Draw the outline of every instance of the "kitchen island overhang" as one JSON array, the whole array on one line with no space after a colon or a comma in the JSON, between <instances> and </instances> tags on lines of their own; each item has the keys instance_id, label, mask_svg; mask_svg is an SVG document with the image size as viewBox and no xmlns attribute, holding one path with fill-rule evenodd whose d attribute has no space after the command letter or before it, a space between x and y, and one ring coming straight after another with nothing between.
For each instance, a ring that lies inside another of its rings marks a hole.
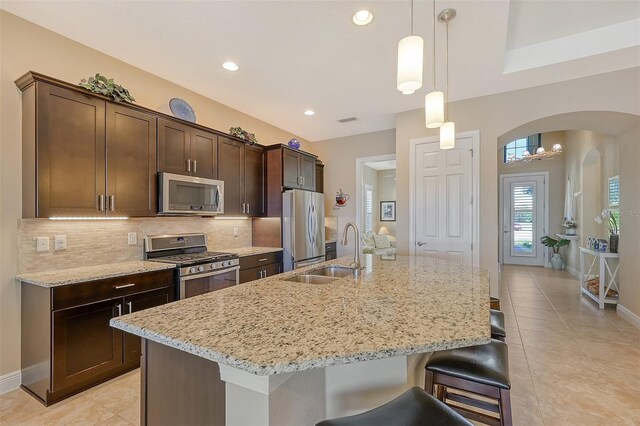
<instances>
[{"instance_id":1,"label":"kitchen island overhang","mask_svg":"<svg viewBox=\"0 0 640 426\"><path fill-rule=\"evenodd\" d=\"M144 357L152 356L157 345L165 346L165 354L176 350L174 357L195 357L209 361L210 368L223 378L216 389L225 388L226 424L277 424L273 421L311 424L324 418L362 411L384 402L414 383L416 360L422 354L444 349L484 344L490 342L488 272L429 258L397 256L395 260L384 260L370 255L365 257L365 269L359 277L346 277L329 284L305 284L286 281L289 277L328 265L346 265L351 259L344 258L299 270L114 319L113 326L146 339ZM150 371L155 361L143 358L143 395L145 375L159 373ZM247 411L247 401L255 408ZM198 392L215 392L209 388ZM176 382L185 380L176 375Z\"/></svg>"}]
</instances>

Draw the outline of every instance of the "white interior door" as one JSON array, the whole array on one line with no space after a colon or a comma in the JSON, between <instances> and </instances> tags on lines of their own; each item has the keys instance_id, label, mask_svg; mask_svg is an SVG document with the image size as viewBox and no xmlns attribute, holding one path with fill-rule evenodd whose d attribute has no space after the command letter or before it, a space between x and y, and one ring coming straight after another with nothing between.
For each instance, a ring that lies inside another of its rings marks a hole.
<instances>
[{"instance_id":1,"label":"white interior door","mask_svg":"<svg viewBox=\"0 0 640 426\"><path fill-rule=\"evenodd\" d=\"M503 184L503 263L508 264L531 265L544 266L544 248L539 239L545 235L544 223L545 193L545 175L528 175L523 176L504 177Z\"/></svg>"},{"instance_id":2,"label":"white interior door","mask_svg":"<svg viewBox=\"0 0 640 426\"><path fill-rule=\"evenodd\" d=\"M415 176L414 189L415 253L433 256L461 264L472 265L473 219L473 180L472 137L456 138L455 148L448 150L440 150L439 141L427 142L416 144L413 152Z\"/></svg>"}]
</instances>

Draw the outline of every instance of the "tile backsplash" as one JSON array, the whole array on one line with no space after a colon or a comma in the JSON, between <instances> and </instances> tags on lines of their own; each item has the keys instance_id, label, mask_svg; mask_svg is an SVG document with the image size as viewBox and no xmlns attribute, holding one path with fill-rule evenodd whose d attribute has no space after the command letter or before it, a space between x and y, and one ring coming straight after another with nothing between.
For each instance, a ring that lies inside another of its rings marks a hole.
<instances>
[{"instance_id":1,"label":"tile backsplash","mask_svg":"<svg viewBox=\"0 0 640 426\"><path fill-rule=\"evenodd\" d=\"M139 260L143 258L143 236L148 235L188 233L207 233L209 250L227 249L251 246L251 220L224 220L209 218L183 217L163 217L161 218L134 218L126 220L94 220L60 221L44 219L23 219L19 221L18 268L19 273L35 272L84 266L88 266L132 260ZM36 252L35 237L49 237L49 252ZM54 239L55 235L66 235L67 245L66 250L54 250ZM137 233L137 245L128 245L128 235L131 231ZM238 237L234 237L234 228L237 228Z\"/></svg>"}]
</instances>

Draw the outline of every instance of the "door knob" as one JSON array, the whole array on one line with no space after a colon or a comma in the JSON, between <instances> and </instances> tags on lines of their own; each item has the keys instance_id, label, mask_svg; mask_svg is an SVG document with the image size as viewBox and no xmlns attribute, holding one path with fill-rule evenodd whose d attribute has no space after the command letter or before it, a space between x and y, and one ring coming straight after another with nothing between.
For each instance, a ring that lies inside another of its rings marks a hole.
<instances>
[{"instance_id":1,"label":"door knob","mask_svg":"<svg viewBox=\"0 0 640 426\"><path fill-rule=\"evenodd\" d=\"M417 244L418 246L422 246L427 244L424 242L418 241Z\"/></svg>"}]
</instances>

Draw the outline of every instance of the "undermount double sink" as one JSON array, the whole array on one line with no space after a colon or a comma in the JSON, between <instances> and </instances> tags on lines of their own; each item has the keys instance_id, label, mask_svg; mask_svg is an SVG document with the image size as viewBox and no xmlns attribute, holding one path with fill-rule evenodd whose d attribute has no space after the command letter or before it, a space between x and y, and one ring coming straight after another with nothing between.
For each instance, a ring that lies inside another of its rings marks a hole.
<instances>
[{"instance_id":1,"label":"undermount double sink","mask_svg":"<svg viewBox=\"0 0 640 426\"><path fill-rule=\"evenodd\" d=\"M310 284L327 284L348 276L355 276L357 272L356 269L349 267L333 266L329 266L318 269L309 271L305 273L288 278L286 281Z\"/></svg>"}]
</instances>

